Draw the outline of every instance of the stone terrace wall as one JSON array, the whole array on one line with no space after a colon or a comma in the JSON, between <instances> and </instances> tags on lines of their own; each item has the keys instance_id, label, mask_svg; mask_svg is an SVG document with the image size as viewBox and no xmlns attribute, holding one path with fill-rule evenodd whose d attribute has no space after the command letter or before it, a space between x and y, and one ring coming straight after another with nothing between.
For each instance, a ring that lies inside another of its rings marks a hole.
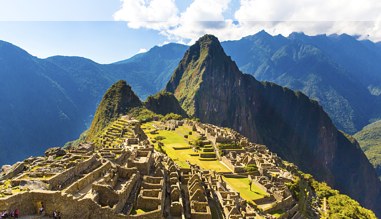
<instances>
[{"instance_id":1,"label":"stone terrace wall","mask_svg":"<svg viewBox=\"0 0 381 219\"><path fill-rule=\"evenodd\" d=\"M92 165L96 162L100 162L96 160L96 156L95 155L90 158L65 171L55 176L48 180L47 181L50 190L55 189L59 186L63 184L69 179L74 178L79 175L86 170Z\"/></svg>"},{"instance_id":2,"label":"stone terrace wall","mask_svg":"<svg viewBox=\"0 0 381 219\"><path fill-rule=\"evenodd\" d=\"M43 202L44 204L46 213L51 216L53 211L57 210L61 212L63 218L106 218L104 219L113 218L128 218L126 217L122 217L113 213L111 209L107 208L102 208L90 199L86 199L80 200L75 201L71 196L62 195L61 192L43 191L33 191L31 192L21 193L8 198L9 199L0 199L0 209L20 209L20 216L32 215L36 215L38 210L37 205L38 202Z\"/></svg>"},{"instance_id":3,"label":"stone terrace wall","mask_svg":"<svg viewBox=\"0 0 381 219\"><path fill-rule=\"evenodd\" d=\"M73 194L78 192L86 186L93 182L97 179L101 177L106 172L111 168L111 163L109 162L107 162L92 172L86 175L86 176L74 183L65 190L63 191L66 193Z\"/></svg>"}]
</instances>

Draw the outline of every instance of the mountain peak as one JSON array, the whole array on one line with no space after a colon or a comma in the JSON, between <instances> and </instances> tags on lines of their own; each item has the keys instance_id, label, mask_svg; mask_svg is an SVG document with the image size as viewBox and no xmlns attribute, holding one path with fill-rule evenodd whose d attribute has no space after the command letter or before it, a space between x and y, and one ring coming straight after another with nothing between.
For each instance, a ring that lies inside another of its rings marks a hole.
<instances>
[{"instance_id":1,"label":"mountain peak","mask_svg":"<svg viewBox=\"0 0 381 219\"><path fill-rule=\"evenodd\" d=\"M142 104L138 97L134 93L131 88L125 81L121 80L111 86L106 92L102 100L97 109L92 123L88 133L87 139L90 140L94 137L109 123L116 119L121 115L127 114L129 110L135 107L141 106Z\"/></svg>"},{"instance_id":2,"label":"mountain peak","mask_svg":"<svg viewBox=\"0 0 381 219\"><path fill-rule=\"evenodd\" d=\"M207 34L198 39L195 44L191 46L189 50L192 54L193 55L201 55L199 56L206 55L210 54L209 55L213 54L215 55L219 53L226 56L226 55L217 37L214 36L209 34Z\"/></svg>"},{"instance_id":3,"label":"mountain peak","mask_svg":"<svg viewBox=\"0 0 381 219\"><path fill-rule=\"evenodd\" d=\"M262 30L256 33L256 34L244 37L242 39L250 40L265 39L269 39L273 37L273 36L268 33L264 30Z\"/></svg>"},{"instance_id":4,"label":"mountain peak","mask_svg":"<svg viewBox=\"0 0 381 219\"><path fill-rule=\"evenodd\" d=\"M237 66L225 52L217 38L212 35L205 35L189 48L172 76L166 87L166 91L173 93L183 107L190 116L195 115L195 100L197 91L202 88L203 82L213 80L213 83L224 83L224 80L228 80L238 74L241 74Z\"/></svg>"},{"instance_id":5,"label":"mountain peak","mask_svg":"<svg viewBox=\"0 0 381 219\"><path fill-rule=\"evenodd\" d=\"M195 44L198 44L196 43L207 46L209 45L216 44L220 44L219 40L218 39L218 38L213 35L209 34L205 34L205 35L199 38Z\"/></svg>"}]
</instances>

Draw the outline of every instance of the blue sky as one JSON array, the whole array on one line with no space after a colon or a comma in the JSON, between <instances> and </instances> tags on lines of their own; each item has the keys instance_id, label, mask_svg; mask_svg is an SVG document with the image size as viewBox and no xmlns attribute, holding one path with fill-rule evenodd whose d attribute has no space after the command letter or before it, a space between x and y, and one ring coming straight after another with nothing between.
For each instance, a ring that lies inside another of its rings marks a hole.
<instances>
[{"instance_id":1,"label":"blue sky","mask_svg":"<svg viewBox=\"0 0 381 219\"><path fill-rule=\"evenodd\" d=\"M213 33L222 40L232 40L253 34L263 29L272 34L281 34L286 35L295 31L302 31L310 35L321 34L346 33L360 36L376 41L381 41L381 0L322 0L318 1L302 0L156 0L0 0L0 40L8 41L23 48L33 55L43 58L55 55L66 55L87 57L101 63L110 63L128 58L137 53L158 45L170 42L191 43L205 33Z\"/></svg>"},{"instance_id":2,"label":"blue sky","mask_svg":"<svg viewBox=\"0 0 381 219\"><path fill-rule=\"evenodd\" d=\"M82 56L101 63L109 63L122 60L128 58L137 53L142 49L150 48L163 42L167 39L153 30L141 29L137 30L128 28L125 22L107 21L42 21L38 22L34 21L23 21L6 22L2 21L0 24L0 39L14 44L24 49L33 55L43 58L55 55Z\"/></svg>"}]
</instances>

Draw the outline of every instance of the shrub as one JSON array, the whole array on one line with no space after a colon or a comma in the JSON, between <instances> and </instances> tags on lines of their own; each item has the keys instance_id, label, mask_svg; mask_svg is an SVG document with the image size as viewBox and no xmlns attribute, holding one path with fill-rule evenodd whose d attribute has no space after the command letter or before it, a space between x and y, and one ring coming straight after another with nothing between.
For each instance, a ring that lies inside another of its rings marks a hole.
<instances>
[{"instance_id":1,"label":"shrub","mask_svg":"<svg viewBox=\"0 0 381 219\"><path fill-rule=\"evenodd\" d=\"M157 136L154 138L156 141L160 141L166 139L164 136Z\"/></svg>"},{"instance_id":2,"label":"shrub","mask_svg":"<svg viewBox=\"0 0 381 219\"><path fill-rule=\"evenodd\" d=\"M171 120L180 120L184 118L180 115L172 113L170 113L166 115L160 120L164 121Z\"/></svg>"},{"instance_id":3,"label":"shrub","mask_svg":"<svg viewBox=\"0 0 381 219\"><path fill-rule=\"evenodd\" d=\"M251 172L259 170L258 169L256 165L254 164L250 164L245 167L246 172Z\"/></svg>"},{"instance_id":4,"label":"shrub","mask_svg":"<svg viewBox=\"0 0 381 219\"><path fill-rule=\"evenodd\" d=\"M227 149L236 149L241 148L235 143L228 143L224 144L219 144L218 146L220 150Z\"/></svg>"}]
</instances>

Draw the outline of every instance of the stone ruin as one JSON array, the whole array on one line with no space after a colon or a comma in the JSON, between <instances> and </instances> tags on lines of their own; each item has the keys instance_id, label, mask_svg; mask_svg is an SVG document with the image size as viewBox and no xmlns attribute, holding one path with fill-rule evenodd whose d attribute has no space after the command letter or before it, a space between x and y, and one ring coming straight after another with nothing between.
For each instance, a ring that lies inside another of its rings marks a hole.
<instances>
[{"instance_id":1,"label":"stone ruin","mask_svg":"<svg viewBox=\"0 0 381 219\"><path fill-rule=\"evenodd\" d=\"M284 218L298 214L298 206L285 184L293 179L290 171L295 168L283 164L276 154L269 152L265 146L251 143L245 138L231 130L188 120L184 121L170 120L157 129L174 130L178 127L186 124L191 126L193 131L204 137L205 144L210 146L219 155L217 159L230 169L232 173L218 173L202 169L196 165L190 164L190 168L181 168L169 157L159 152L154 151L138 121L121 118L108 128L94 144L89 143L67 150L56 148L51 149L42 157L29 158L12 166L4 166L0 174L0 209L19 209L22 216L37 215L39 207L44 207L46 214L51 216L53 211L60 211L63 218L140 218L144 219L165 218L180 218L203 219L211 218L216 208L222 218L271 218L270 212L276 210L285 211ZM247 177L257 186L270 195L251 203L246 202L238 192L233 189L224 181L224 177ZM258 169L247 174L246 167L251 165ZM270 206L271 208L261 209L261 206ZM220 148L230 144L234 146Z\"/></svg>"}]
</instances>

